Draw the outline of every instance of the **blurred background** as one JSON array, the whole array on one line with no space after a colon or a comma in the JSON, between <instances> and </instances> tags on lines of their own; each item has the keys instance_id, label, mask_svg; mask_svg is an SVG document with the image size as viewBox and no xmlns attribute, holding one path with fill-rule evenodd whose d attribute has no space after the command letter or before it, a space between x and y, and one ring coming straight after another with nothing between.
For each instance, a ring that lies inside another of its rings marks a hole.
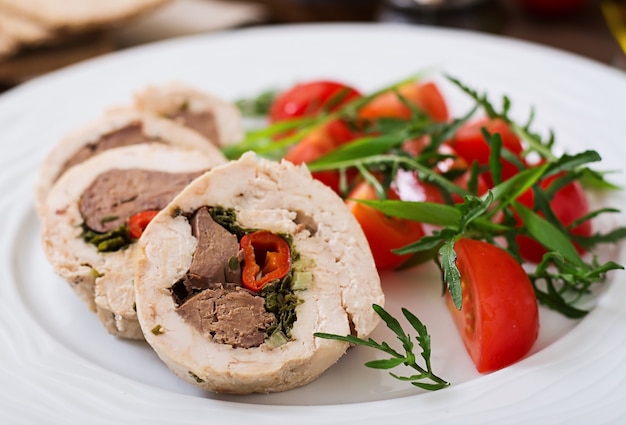
<instances>
[{"instance_id":1,"label":"blurred background","mask_svg":"<svg viewBox=\"0 0 626 425\"><path fill-rule=\"evenodd\" d=\"M84 0L0 0L0 91L4 91L34 77L88 58L142 44L169 38L201 33L209 33L253 26L319 22L395 22L473 30L525 40L562 49L617 68L626 69L626 0L244 0L136 0L114 1Z\"/></svg>"}]
</instances>

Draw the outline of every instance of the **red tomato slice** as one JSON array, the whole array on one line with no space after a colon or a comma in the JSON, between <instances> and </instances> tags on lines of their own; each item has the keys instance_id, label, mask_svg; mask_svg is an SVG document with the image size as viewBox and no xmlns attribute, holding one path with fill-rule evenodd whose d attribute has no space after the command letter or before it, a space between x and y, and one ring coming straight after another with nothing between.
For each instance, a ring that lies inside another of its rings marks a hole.
<instances>
[{"instance_id":1,"label":"red tomato slice","mask_svg":"<svg viewBox=\"0 0 626 425\"><path fill-rule=\"evenodd\" d=\"M396 255L390 250L402 247L418 240L424 235L422 225L418 222L390 217L371 207L349 200L353 199L363 199L372 200L377 199L375 191L368 183L362 181L349 195L346 204L360 224L367 239L377 267L379 270L397 267L410 257L407 255ZM390 190L388 195L390 199L398 199L397 194Z\"/></svg>"},{"instance_id":2,"label":"red tomato slice","mask_svg":"<svg viewBox=\"0 0 626 425\"><path fill-rule=\"evenodd\" d=\"M455 308L448 294L448 304L456 326L462 337L465 346L477 369L481 373L497 370L507 366L523 358L530 350L538 335L539 323L537 302L532 285L526 273L518 262L504 250L485 242L468 239L460 239L454 246L457 257L456 264L460 272L463 295L463 302L461 311Z\"/></svg>"},{"instance_id":3,"label":"red tomato slice","mask_svg":"<svg viewBox=\"0 0 626 425\"><path fill-rule=\"evenodd\" d=\"M436 84L432 82L424 83L409 83L398 88L398 91L403 98L412 103L422 110L427 114L435 121L443 122L449 119L448 107L444 98ZM398 96L394 91L389 91L381 94L374 98L359 110L359 117L367 119L388 118L409 119L412 115L412 111Z\"/></svg>"},{"instance_id":4,"label":"red tomato slice","mask_svg":"<svg viewBox=\"0 0 626 425\"><path fill-rule=\"evenodd\" d=\"M566 185L555 193L553 198L550 202L550 206L557 218L563 226L567 227L576 220L589 213L589 207L584 190L578 182L574 181ZM516 237L519 249L520 256L527 261L535 263L539 263L547 250L537 241L529 237L521 235ZM592 225L590 221L586 221L569 231L574 235L588 237L592 235ZM534 205L534 197L532 191L528 191L519 198L518 200L527 207L532 209ZM541 185L545 190L556 177L544 180ZM581 255L586 251L575 242L574 245Z\"/></svg>"},{"instance_id":5,"label":"red tomato slice","mask_svg":"<svg viewBox=\"0 0 626 425\"><path fill-rule=\"evenodd\" d=\"M302 83L297 85L279 95L272 104L269 115L269 122L275 122L295 118L307 116L315 116L327 108L332 111L361 96L360 92L353 88L342 83L331 81L321 80Z\"/></svg>"},{"instance_id":6,"label":"red tomato slice","mask_svg":"<svg viewBox=\"0 0 626 425\"><path fill-rule=\"evenodd\" d=\"M482 131L483 127L491 134L498 133L502 140L502 146L521 158L523 147L519 138L515 135L504 121L497 119L493 120L485 118L467 124L458 130L455 136L447 142L457 153L461 157L469 164L476 162L482 166L488 166L490 153L490 148L483 136ZM515 175L519 171L515 165L503 159L502 166L502 179L505 180ZM484 177L489 186L493 187L493 179L490 173L486 172Z\"/></svg>"},{"instance_id":7,"label":"red tomato slice","mask_svg":"<svg viewBox=\"0 0 626 425\"><path fill-rule=\"evenodd\" d=\"M312 162L329 153L358 136L348 128L348 127L342 120L333 120L309 133L297 144L290 149L285 156L285 159L296 164L308 163ZM325 171L312 173L313 177L330 187L339 194L340 188L340 175L338 171Z\"/></svg>"}]
</instances>

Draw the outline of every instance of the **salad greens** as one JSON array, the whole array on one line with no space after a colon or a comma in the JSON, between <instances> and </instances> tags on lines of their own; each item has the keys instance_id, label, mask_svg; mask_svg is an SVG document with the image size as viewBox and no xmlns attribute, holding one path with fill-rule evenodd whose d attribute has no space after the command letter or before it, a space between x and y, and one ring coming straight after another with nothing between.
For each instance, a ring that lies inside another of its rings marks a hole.
<instances>
[{"instance_id":1,"label":"salad greens","mask_svg":"<svg viewBox=\"0 0 626 425\"><path fill-rule=\"evenodd\" d=\"M472 100L473 104L466 114L447 122L435 122L411 104L412 116L411 120L377 119L362 131L362 136L307 165L311 171L337 170L345 174L348 169L355 170L376 188L379 200L356 200L391 216L436 226L436 230L416 241L393 252L413 255L402 267L410 267L425 261L434 261L442 268L443 285L448 290L457 309L461 308L462 299L461 278L455 260L454 243L461 237L483 240L505 250L522 264L517 236L530 237L548 249L541 262L533 266L525 264L539 303L570 318L583 318L588 312L576 305L580 299L591 292L592 286L604 282L608 272L625 268L613 261L601 262L592 254L581 257L573 242L590 251L599 244L616 243L626 238L626 228L622 227L587 237L571 236L552 211L549 203L556 191L573 181L578 181L588 187L613 190L619 188L606 180L604 174L589 167L602 159L595 150L561 155L554 154L555 135L552 131L546 139L532 130L534 110L524 124L517 123L511 116L511 100L504 95L499 109L486 95L473 90L454 77L446 76L449 82ZM483 128L483 135L490 148L490 157L487 169L474 164L470 167L470 179L466 189L453 182L455 175L437 172L433 167L446 156L437 149L475 115L480 114L504 121L526 145L525 155L534 154L538 159L531 167L521 162L515 154L506 149L498 133L490 134ZM421 77L416 75L351 102L336 111L274 124L264 129L251 131L240 144L226 149L226 155L234 159L249 149L269 158L281 158L288 147L319 126L337 117L358 126L358 110L379 94ZM448 383L434 375L430 367L430 341L425 326L413 315L403 308L403 314L416 330L426 368L417 366L413 343L394 318L378 305L375 310L398 337L407 354L399 354L387 344L346 336L320 334L316 336L372 347L391 355L392 359L369 362L368 367L387 369L403 364L417 370L419 375L407 377L394 376L425 389L444 388ZM415 202L387 199L386 192L399 169L415 172L420 180L436 186L445 203ZM400 149L404 141L427 136L430 142L418 156L412 156ZM487 170L493 178L494 185L486 194L478 195L477 188L478 174ZM571 224L570 229L588 219L620 212L612 208L600 208ZM502 159L515 165L519 173L506 180L502 178ZM535 209L524 206L517 198L529 190L534 194ZM276 142L275 137L287 132L287 136ZM453 202L453 196L461 197L464 202ZM341 193L347 194L349 188L344 186ZM542 186L550 178L551 184Z\"/></svg>"}]
</instances>

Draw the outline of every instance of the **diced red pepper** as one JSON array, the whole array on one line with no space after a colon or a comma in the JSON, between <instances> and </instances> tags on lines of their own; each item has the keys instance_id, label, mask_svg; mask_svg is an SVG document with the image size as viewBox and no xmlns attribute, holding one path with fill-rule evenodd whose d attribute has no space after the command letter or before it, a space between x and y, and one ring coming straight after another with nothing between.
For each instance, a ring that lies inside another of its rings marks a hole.
<instances>
[{"instance_id":1,"label":"diced red pepper","mask_svg":"<svg viewBox=\"0 0 626 425\"><path fill-rule=\"evenodd\" d=\"M130 236L135 239L139 239L143 233L143 232L152 219L159 213L159 210L146 210L132 215L129 219L128 225Z\"/></svg>"},{"instance_id":2,"label":"diced red pepper","mask_svg":"<svg viewBox=\"0 0 626 425\"><path fill-rule=\"evenodd\" d=\"M291 257L290 248L287 242L280 236L268 231L257 231L243 236L240 243L244 255L242 277L242 282L244 287L255 292L259 291L268 283L277 279L281 279L289 272L291 265Z\"/></svg>"}]
</instances>

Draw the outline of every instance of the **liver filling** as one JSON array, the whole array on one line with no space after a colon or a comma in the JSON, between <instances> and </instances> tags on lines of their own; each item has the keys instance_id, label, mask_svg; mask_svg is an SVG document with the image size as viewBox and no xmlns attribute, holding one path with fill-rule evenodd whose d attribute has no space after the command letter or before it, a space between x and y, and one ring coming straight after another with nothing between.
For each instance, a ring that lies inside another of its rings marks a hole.
<instances>
[{"instance_id":1,"label":"liver filling","mask_svg":"<svg viewBox=\"0 0 626 425\"><path fill-rule=\"evenodd\" d=\"M97 140L87 144L82 147L69 159L65 162L56 178L62 175L68 169L106 150L114 148L150 142L160 142L160 140L147 137L143 132L142 123L136 122L103 135Z\"/></svg>"},{"instance_id":2,"label":"liver filling","mask_svg":"<svg viewBox=\"0 0 626 425\"><path fill-rule=\"evenodd\" d=\"M187 297L191 294L225 283L234 283L239 284L241 280L239 262L238 258L240 249L239 243L236 236L214 221L207 207L201 207L192 217L190 221L193 236L197 239L197 244L189 270L183 281L185 287L183 298ZM178 288L180 294L182 288Z\"/></svg>"},{"instance_id":3,"label":"liver filling","mask_svg":"<svg viewBox=\"0 0 626 425\"><path fill-rule=\"evenodd\" d=\"M214 116L211 112L193 112L187 109L182 110L170 115L167 117L181 124L194 130L204 136L214 144L219 145L220 143L219 136Z\"/></svg>"},{"instance_id":4,"label":"liver filling","mask_svg":"<svg viewBox=\"0 0 626 425\"><path fill-rule=\"evenodd\" d=\"M147 210L161 210L185 187L193 180L205 171L201 171L189 173L172 173L160 171L136 169L112 169L99 175L84 192L79 202L79 209L87 227L97 232L107 232L113 230L126 223L130 217L136 213Z\"/></svg>"},{"instance_id":5,"label":"liver filling","mask_svg":"<svg viewBox=\"0 0 626 425\"><path fill-rule=\"evenodd\" d=\"M211 338L214 342L227 344L236 347L248 348L259 346L264 342L266 330L277 321L275 315L266 311L264 298L249 291L240 285L239 255L240 249L236 235L232 234L213 220L208 207L201 207L190 219L192 233L197 239L197 244L189 270L185 277L172 286L172 296L178 306L177 311L186 322L193 326L203 335Z\"/></svg>"},{"instance_id":6,"label":"liver filling","mask_svg":"<svg viewBox=\"0 0 626 425\"><path fill-rule=\"evenodd\" d=\"M266 311L264 305L265 301L263 297L254 295L245 289L239 286L227 288L218 287L214 289L206 289L191 298L178 308L178 312L186 322L192 325L205 336L211 337L214 342L227 344L233 347L249 348L259 346L264 342L266 329L274 323L276 319L274 315Z\"/></svg>"}]
</instances>

